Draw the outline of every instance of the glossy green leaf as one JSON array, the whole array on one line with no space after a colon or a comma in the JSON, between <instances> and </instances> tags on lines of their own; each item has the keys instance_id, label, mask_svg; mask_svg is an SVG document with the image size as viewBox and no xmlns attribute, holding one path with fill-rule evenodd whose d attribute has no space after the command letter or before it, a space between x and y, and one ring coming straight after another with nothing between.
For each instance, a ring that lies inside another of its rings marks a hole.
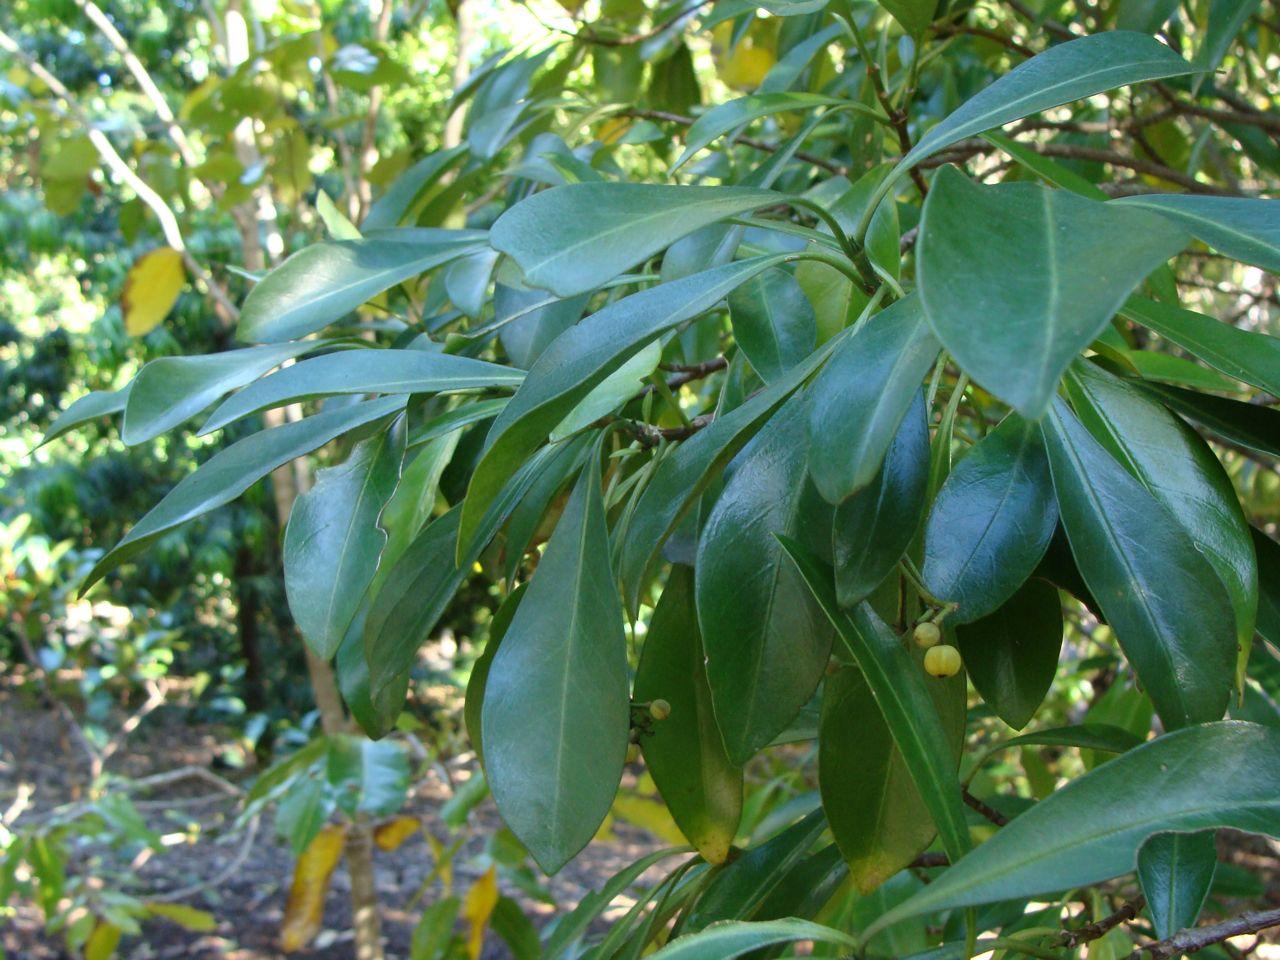
<instances>
[{"instance_id":1,"label":"glossy green leaf","mask_svg":"<svg viewBox=\"0 0 1280 960\"><path fill-rule=\"evenodd\" d=\"M906 33L918 40L928 28L932 22L937 6L934 0L878 0L879 5L885 9L900 25Z\"/></svg>"},{"instance_id":2,"label":"glossy green leaf","mask_svg":"<svg viewBox=\"0 0 1280 960\"><path fill-rule=\"evenodd\" d=\"M871 483L878 473L887 451L924 378L938 356L938 343L928 328L918 298L909 297L864 321L834 354L812 386L808 430L810 440L809 471L823 498L838 505Z\"/></svg>"},{"instance_id":3,"label":"glossy green leaf","mask_svg":"<svg viewBox=\"0 0 1280 960\"><path fill-rule=\"evenodd\" d=\"M978 759L974 765L975 769L993 754L1009 748L1035 745L1069 747L1112 753L1123 753L1143 743L1145 739L1122 727L1104 723L1085 723L1076 725L1037 730L992 744Z\"/></svg>"},{"instance_id":4,"label":"glossy green leaf","mask_svg":"<svg viewBox=\"0 0 1280 960\"><path fill-rule=\"evenodd\" d=\"M185 477L150 511L135 524L121 541L96 563L81 585L81 592L85 591L109 570L139 554L159 538L187 521L232 501L277 467L317 449L336 437L363 425L399 411L405 405L402 397L375 400L325 412L248 436L219 451Z\"/></svg>"},{"instance_id":5,"label":"glossy green leaf","mask_svg":"<svg viewBox=\"0 0 1280 960\"><path fill-rule=\"evenodd\" d=\"M798 941L812 941L820 943L832 943L848 948L855 946L857 942L853 938L835 929L804 920L790 918L757 922L725 921L692 935L678 938L649 956L649 960L729 960L772 945Z\"/></svg>"},{"instance_id":6,"label":"glossy green leaf","mask_svg":"<svg viewBox=\"0 0 1280 960\"><path fill-rule=\"evenodd\" d=\"M1102 447L1059 400L1042 425L1059 509L1079 570L1168 729L1218 719L1225 711L1231 688L1236 645L1233 613L1227 592L1211 566L1170 511Z\"/></svg>"},{"instance_id":7,"label":"glossy green leaf","mask_svg":"<svg viewBox=\"0 0 1280 960\"><path fill-rule=\"evenodd\" d=\"M1193 84L1193 93L1198 91L1200 86L1219 66L1244 24L1260 8L1261 0L1211 0L1207 15L1207 24L1195 56L1196 65L1204 72Z\"/></svg>"},{"instance_id":8,"label":"glossy green leaf","mask_svg":"<svg viewBox=\"0 0 1280 960\"><path fill-rule=\"evenodd\" d=\"M481 716L488 781L504 820L546 872L554 873L588 843L609 810L621 776L630 722L623 614L613 581L600 485L599 458L594 455L578 482L489 670Z\"/></svg>"},{"instance_id":9,"label":"glossy green leaf","mask_svg":"<svg viewBox=\"0 0 1280 960\"><path fill-rule=\"evenodd\" d=\"M321 396L375 393L391 394L440 393L496 387L515 388L524 380L521 371L484 361L439 352L388 349L344 351L299 362L257 381L225 400L201 428L201 434L207 434L243 417L265 409Z\"/></svg>"},{"instance_id":10,"label":"glossy green leaf","mask_svg":"<svg viewBox=\"0 0 1280 960\"><path fill-rule=\"evenodd\" d=\"M485 452L473 475L464 506L459 551L469 548L480 520L510 475L543 441L573 407L644 345L714 306L740 284L786 258L782 254L732 263L636 293L600 310L564 332L545 350L489 431Z\"/></svg>"},{"instance_id":11,"label":"glossy green leaf","mask_svg":"<svg viewBox=\"0 0 1280 960\"><path fill-rule=\"evenodd\" d=\"M1249 527L1231 481L1215 455L1193 430L1148 395L1092 364L1080 363L1070 373L1067 386L1079 418L1096 438L1169 512L1212 566L1229 595L1234 612L1237 640L1243 649L1252 641L1258 602L1258 573Z\"/></svg>"},{"instance_id":12,"label":"glossy green leaf","mask_svg":"<svg viewBox=\"0 0 1280 960\"><path fill-rule=\"evenodd\" d=\"M972 622L958 626L956 632L965 666L976 689L1002 720L1014 729L1021 729L1030 721L1044 700L1055 676L1063 640L1064 623L1058 589L1044 579L1029 579L994 612Z\"/></svg>"},{"instance_id":13,"label":"glossy green leaf","mask_svg":"<svg viewBox=\"0 0 1280 960\"><path fill-rule=\"evenodd\" d=\"M689 128L685 137L685 149L671 166L671 174L689 161L694 155L720 137L761 118L785 112L840 105L847 107L855 105L849 101L814 93L796 92L763 92L719 103L699 116Z\"/></svg>"},{"instance_id":14,"label":"glossy green leaf","mask_svg":"<svg viewBox=\"0 0 1280 960\"><path fill-rule=\"evenodd\" d=\"M713 713L695 607L693 570L678 564L672 570L648 627L634 685L634 700L642 702L664 699L671 705L671 716L653 723L652 732L641 740L645 762L675 822L705 860L715 865L727 858L741 818L743 790L743 770L729 760Z\"/></svg>"},{"instance_id":15,"label":"glossy green leaf","mask_svg":"<svg viewBox=\"0 0 1280 960\"><path fill-rule=\"evenodd\" d=\"M59 414L43 436L41 446L75 429L92 420L120 412L125 409L132 384L118 390L112 391L99 390L90 392L80 397Z\"/></svg>"},{"instance_id":16,"label":"glossy green leaf","mask_svg":"<svg viewBox=\"0 0 1280 960\"><path fill-rule=\"evenodd\" d=\"M1039 895L1100 882L1133 871L1139 846L1153 833L1227 827L1274 836L1280 834L1280 730L1231 720L1180 729L1137 748L1065 785L1021 815L907 901L877 920L873 932L906 917L957 907Z\"/></svg>"},{"instance_id":17,"label":"glossy green leaf","mask_svg":"<svg viewBox=\"0 0 1280 960\"><path fill-rule=\"evenodd\" d=\"M244 303L237 332L238 339L248 342L274 342L301 338L339 320L382 291L469 252L484 242L484 232L424 229L386 231L360 240L320 242L295 253L253 287Z\"/></svg>"},{"instance_id":18,"label":"glossy green leaf","mask_svg":"<svg viewBox=\"0 0 1280 960\"><path fill-rule=\"evenodd\" d=\"M1209 892L1217 864L1215 830L1190 833L1161 833L1150 837L1138 850L1137 871L1158 939L1165 939L1184 929L1194 926Z\"/></svg>"},{"instance_id":19,"label":"glossy green leaf","mask_svg":"<svg viewBox=\"0 0 1280 960\"><path fill-rule=\"evenodd\" d=\"M837 596L842 606L853 606L869 596L896 567L916 534L925 503L929 463L929 434L923 394L917 389L915 400L899 425L878 472L871 483L836 508L832 529L832 553L835 570Z\"/></svg>"},{"instance_id":20,"label":"glossy green leaf","mask_svg":"<svg viewBox=\"0 0 1280 960\"><path fill-rule=\"evenodd\" d=\"M717 872L683 922L681 929L690 932L701 930L716 922L751 918L782 881L789 870L803 860L827 826L822 809L817 809L765 842L744 852Z\"/></svg>"},{"instance_id":21,"label":"glossy green leaf","mask_svg":"<svg viewBox=\"0 0 1280 960\"><path fill-rule=\"evenodd\" d=\"M814 310L793 275L779 267L758 274L729 295L729 303L734 339L763 381L771 384L811 354L816 344L817 331Z\"/></svg>"},{"instance_id":22,"label":"glossy green leaf","mask_svg":"<svg viewBox=\"0 0 1280 960\"><path fill-rule=\"evenodd\" d=\"M920 669L902 643L864 602L851 610L842 609L836 599L830 569L800 545L790 540L783 545L837 632L841 644L860 669L880 709L911 776L932 817L943 846L954 862L971 847L955 766L953 748L926 683L931 679Z\"/></svg>"},{"instance_id":23,"label":"glossy green leaf","mask_svg":"<svg viewBox=\"0 0 1280 960\"><path fill-rule=\"evenodd\" d=\"M1240 328L1193 311L1140 297L1131 297L1121 310L1123 316L1148 328L1181 347L1222 373L1275 394L1280 394L1280 339Z\"/></svg>"},{"instance_id":24,"label":"glossy green leaf","mask_svg":"<svg viewBox=\"0 0 1280 960\"><path fill-rule=\"evenodd\" d=\"M1056 160L1038 153L1034 148L1001 134L990 132L981 137L998 147L1024 167L1054 186L1069 190L1087 198L1102 201L1109 199L1108 194L1099 187Z\"/></svg>"},{"instance_id":25,"label":"glossy green leaf","mask_svg":"<svg viewBox=\"0 0 1280 960\"><path fill-rule=\"evenodd\" d=\"M655 340L637 353L599 383L568 412L563 420L550 431L549 440L557 442L585 429L598 420L612 413L639 394L644 384L644 380L656 371L662 358L662 341Z\"/></svg>"},{"instance_id":26,"label":"glossy green leaf","mask_svg":"<svg viewBox=\"0 0 1280 960\"><path fill-rule=\"evenodd\" d=\"M468 147L464 144L452 148L438 151L423 158L405 170L371 206L361 225L365 232L379 231L397 227L406 218L421 196L451 167L466 153Z\"/></svg>"},{"instance_id":27,"label":"glossy green leaf","mask_svg":"<svg viewBox=\"0 0 1280 960\"><path fill-rule=\"evenodd\" d=\"M1226 256L1273 272L1280 272L1280 200L1183 194L1145 194L1116 199L1117 204L1153 211L1173 221L1197 239Z\"/></svg>"},{"instance_id":28,"label":"glossy green leaf","mask_svg":"<svg viewBox=\"0 0 1280 960\"><path fill-rule=\"evenodd\" d=\"M481 717L485 688L493 660L528 586L525 582L520 585L504 599L490 621L484 649L473 665L466 687L464 705L464 725L469 739L482 766L484 761Z\"/></svg>"},{"instance_id":29,"label":"glossy green leaf","mask_svg":"<svg viewBox=\"0 0 1280 960\"><path fill-rule=\"evenodd\" d=\"M987 616L1003 604L1031 574L1047 550L1058 520L1047 456L1036 425L1012 414L978 443L949 474L933 504L925 534L925 552L922 572L925 584L935 596L959 604L952 618L961 623Z\"/></svg>"},{"instance_id":30,"label":"glossy green leaf","mask_svg":"<svg viewBox=\"0 0 1280 960\"><path fill-rule=\"evenodd\" d=\"M931 843L937 832L932 819L863 673L859 669L847 666L825 680L822 697L821 727L818 742L819 786L832 834L849 869L854 885L865 895L903 869ZM956 682L930 684L931 692L946 692L959 710L961 733L963 728L965 683L961 675Z\"/></svg>"},{"instance_id":31,"label":"glossy green leaf","mask_svg":"<svg viewBox=\"0 0 1280 960\"><path fill-rule=\"evenodd\" d=\"M503 349L514 365L527 370L553 340L580 319L589 299L587 295L563 299L552 297L542 290L513 287L499 282L495 288L493 300L495 323L505 321L498 329L498 337Z\"/></svg>"},{"instance_id":32,"label":"glossy green leaf","mask_svg":"<svg viewBox=\"0 0 1280 960\"><path fill-rule=\"evenodd\" d=\"M1243 387L1217 372L1189 359L1171 354L1154 352L1149 350L1138 350L1122 354L1122 363L1115 355L1109 356L1101 350L1100 355L1118 365L1120 369L1133 368L1143 379L1187 387L1201 391L1240 392Z\"/></svg>"},{"instance_id":33,"label":"glossy green leaf","mask_svg":"<svg viewBox=\"0 0 1280 960\"><path fill-rule=\"evenodd\" d=\"M804 397L793 396L740 454L700 536L695 566L697 610L706 656L706 671L717 721L730 759L741 765L781 733L812 696L829 659L832 631L794 568L786 559L774 534L795 538L822 536L830 527L830 510L807 481Z\"/></svg>"},{"instance_id":34,"label":"glossy green leaf","mask_svg":"<svg viewBox=\"0 0 1280 960\"><path fill-rule=\"evenodd\" d=\"M1154 38L1134 32L1117 30L1098 33L1057 44L1016 67L970 99L924 135L897 166L903 171L921 160L958 141L1047 109L1128 84L1192 73L1198 69Z\"/></svg>"},{"instance_id":35,"label":"glossy green leaf","mask_svg":"<svg viewBox=\"0 0 1280 960\"><path fill-rule=\"evenodd\" d=\"M545 534L544 523L549 510L557 501L562 504L569 494L565 487L577 476L596 437L589 431L584 431L564 443L551 445L548 458L521 496L511 513L505 531L503 575L510 582L514 582L528 552L536 548L535 538L541 533Z\"/></svg>"},{"instance_id":36,"label":"glossy green leaf","mask_svg":"<svg viewBox=\"0 0 1280 960\"><path fill-rule=\"evenodd\" d=\"M322 660L332 658L342 642L374 576L388 534L379 526L379 516L398 484L405 446L405 428L402 420L356 445L343 464L318 471L314 487L297 498L290 514L282 548L286 594L293 617L308 644Z\"/></svg>"},{"instance_id":37,"label":"glossy green leaf","mask_svg":"<svg viewBox=\"0 0 1280 960\"><path fill-rule=\"evenodd\" d=\"M266 345L205 355L164 357L148 362L138 373L130 388L121 429L121 438L127 445L135 445L155 438L199 413L224 394L254 381L284 361L326 346L323 340Z\"/></svg>"},{"instance_id":38,"label":"glossy green leaf","mask_svg":"<svg viewBox=\"0 0 1280 960\"><path fill-rule=\"evenodd\" d=\"M1260 593L1258 615L1256 627L1259 634L1276 648L1280 648L1280 544L1257 528L1251 527L1259 571Z\"/></svg>"},{"instance_id":39,"label":"glossy green leaf","mask_svg":"<svg viewBox=\"0 0 1280 960\"><path fill-rule=\"evenodd\" d=\"M760 391L681 444L661 461L641 495L620 537L618 568L626 607L634 614L638 608L641 590L655 563L662 545L724 466L734 457L755 431L803 382L825 359L833 342L813 354L784 377Z\"/></svg>"},{"instance_id":40,"label":"glossy green leaf","mask_svg":"<svg viewBox=\"0 0 1280 960\"><path fill-rule=\"evenodd\" d=\"M783 200L782 196L770 191L732 187L708 187L596 182L572 184L541 192L508 209L494 224L489 238L494 247L515 259L530 284L547 289L564 298L588 292L699 228ZM557 224L555 230L547 230L547 223Z\"/></svg>"},{"instance_id":41,"label":"glossy green leaf","mask_svg":"<svg viewBox=\"0 0 1280 960\"><path fill-rule=\"evenodd\" d=\"M1280 410L1271 407L1209 395L1169 385L1148 382L1143 384L1144 388L1178 413L1195 421L1224 439L1255 451L1275 457L1280 457Z\"/></svg>"},{"instance_id":42,"label":"glossy green leaf","mask_svg":"<svg viewBox=\"0 0 1280 960\"><path fill-rule=\"evenodd\" d=\"M1172 223L1153 214L1089 200L1068 192L1026 182L981 186L949 166L938 173L923 210L917 254L920 297L931 326L958 363L980 383L1030 419L1038 419L1047 408L1062 373L1073 358L1094 341L1140 281L1186 245L1186 235Z\"/></svg>"}]
</instances>

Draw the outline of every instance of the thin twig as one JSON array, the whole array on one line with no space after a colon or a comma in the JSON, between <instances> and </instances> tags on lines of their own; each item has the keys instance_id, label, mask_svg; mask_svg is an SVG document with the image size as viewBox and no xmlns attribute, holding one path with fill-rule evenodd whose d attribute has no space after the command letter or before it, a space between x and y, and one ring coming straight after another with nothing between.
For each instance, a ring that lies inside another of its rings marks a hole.
<instances>
[{"instance_id":1,"label":"thin twig","mask_svg":"<svg viewBox=\"0 0 1280 960\"><path fill-rule=\"evenodd\" d=\"M1064 946L1073 949L1085 943L1100 939L1113 929L1136 918L1140 914L1146 903L1145 897L1140 894L1132 900L1126 901L1119 909L1105 917L1074 930L1064 930L1059 939Z\"/></svg>"},{"instance_id":2,"label":"thin twig","mask_svg":"<svg viewBox=\"0 0 1280 960\"><path fill-rule=\"evenodd\" d=\"M1124 960L1140 960L1145 953L1150 960L1170 960L1175 957L1196 952L1206 947L1236 936L1251 934L1280 925L1280 908L1264 911L1249 911L1237 917L1215 924L1202 927L1185 929L1167 939L1140 946Z\"/></svg>"},{"instance_id":3,"label":"thin twig","mask_svg":"<svg viewBox=\"0 0 1280 960\"><path fill-rule=\"evenodd\" d=\"M962 797L965 804L989 821L997 826L1002 827L1009 823L1009 819L989 805L969 792L968 788L962 788Z\"/></svg>"}]
</instances>

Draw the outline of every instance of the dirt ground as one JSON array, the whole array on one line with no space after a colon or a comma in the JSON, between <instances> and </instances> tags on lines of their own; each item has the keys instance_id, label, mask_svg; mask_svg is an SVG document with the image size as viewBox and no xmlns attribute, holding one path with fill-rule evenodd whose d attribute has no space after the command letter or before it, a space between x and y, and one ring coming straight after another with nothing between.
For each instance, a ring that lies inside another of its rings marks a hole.
<instances>
[{"instance_id":1,"label":"dirt ground","mask_svg":"<svg viewBox=\"0 0 1280 960\"><path fill-rule=\"evenodd\" d=\"M136 866L137 894L154 895L205 883L232 867L229 877L179 902L208 911L218 919L215 931L196 934L170 922L147 920L141 937L125 937L116 956L130 960L185 958L197 960L265 960L284 957L277 944L294 859L288 846L276 836L268 814L248 846L243 832L230 829L238 811L238 801L197 780L184 780L142 798L138 805L156 833L178 835L194 826L201 838L196 842L179 841ZM34 808L27 816L77 798L84 784L84 760L60 715L25 698L0 691L0 807L7 807L20 783L34 784ZM145 721L107 768L136 778L189 765L211 767L226 744L225 735L157 713ZM389 959L405 958L423 903L414 899L435 865L431 848L421 832L392 852L375 850L376 881L383 908L384 937ZM616 824L612 841L595 843L546 884L563 911L632 861L661 845L650 834L626 824ZM341 865L334 875L325 905L323 929L308 949L287 956L311 960L348 960L355 955L350 931L349 880ZM21 907L13 921L0 920L0 946L9 960L59 960L70 957L60 937L44 935L42 914L34 907ZM491 799L471 812L464 845L453 861L455 890L462 893L480 872L479 858L485 839L501 825ZM450 791L439 772L420 781L405 812L421 818L424 828L447 844L453 839L437 813ZM513 888L504 888L539 927L554 918L554 909ZM504 944L490 932L486 939L483 960L501 960L510 956ZM247 780L254 774L218 770L220 776ZM460 758L450 776L461 774L470 761ZM426 901L440 894L434 884Z\"/></svg>"}]
</instances>

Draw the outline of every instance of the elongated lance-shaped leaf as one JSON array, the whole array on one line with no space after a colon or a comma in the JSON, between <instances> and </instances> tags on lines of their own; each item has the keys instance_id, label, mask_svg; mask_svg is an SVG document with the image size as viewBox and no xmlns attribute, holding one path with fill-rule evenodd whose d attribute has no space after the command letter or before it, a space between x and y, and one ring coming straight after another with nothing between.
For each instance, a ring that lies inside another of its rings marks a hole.
<instances>
[{"instance_id":1,"label":"elongated lance-shaped leaf","mask_svg":"<svg viewBox=\"0 0 1280 960\"><path fill-rule=\"evenodd\" d=\"M854 109L879 117L875 111L861 104L819 94L800 92L767 92L753 94L716 105L699 116L687 131L684 151L671 167L672 174L702 149L721 136L760 118L784 112L827 106L841 106Z\"/></svg>"},{"instance_id":2,"label":"elongated lance-shaped leaf","mask_svg":"<svg viewBox=\"0 0 1280 960\"><path fill-rule=\"evenodd\" d=\"M437 151L416 162L394 180L383 195L373 202L361 224L361 229L366 233L385 230L397 227L410 211L420 196L469 150L465 143L452 148Z\"/></svg>"},{"instance_id":3,"label":"elongated lance-shaped leaf","mask_svg":"<svg viewBox=\"0 0 1280 960\"><path fill-rule=\"evenodd\" d=\"M1090 35L1053 46L1014 68L931 128L898 164L897 171L905 171L923 159L960 140L1053 107L1125 85L1193 73L1199 69L1153 38L1136 32L1115 30Z\"/></svg>"},{"instance_id":4,"label":"elongated lance-shaped leaf","mask_svg":"<svg viewBox=\"0 0 1280 960\"><path fill-rule=\"evenodd\" d=\"M926 316L941 342L979 383L1032 420L1043 416L1066 365L1097 337L1140 281L1186 245L1187 236L1179 227L1155 214L1088 200L1070 192L1027 183L986 186L975 183L955 169L947 166L937 176L923 210L918 251L918 282Z\"/></svg>"},{"instance_id":5,"label":"elongated lance-shaped leaf","mask_svg":"<svg viewBox=\"0 0 1280 960\"><path fill-rule=\"evenodd\" d=\"M857 941L845 933L823 925L800 919L789 918L757 922L729 921L711 925L704 930L686 937L679 937L649 956L649 960L728 960L774 945L797 941L812 941L820 943L831 943L848 948L856 947Z\"/></svg>"},{"instance_id":6,"label":"elongated lance-shaped leaf","mask_svg":"<svg viewBox=\"0 0 1280 960\"><path fill-rule=\"evenodd\" d=\"M1218 371L1276 395L1280 395L1280 338L1244 329L1199 313L1141 297L1131 297L1120 310L1124 317L1149 329L1186 350Z\"/></svg>"},{"instance_id":7,"label":"elongated lance-shaped leaf","mask_svg":"<svg viewBox=\"0 0 1280 960\"><path fill-rule=\"evenodd\" d=\"M1168 509L1213 568L1230 596L1243 663L1252 640L1258 605L1258 571L1248 524L1231 480L1213 452L1198 434L1148 394L1093 364L1077 361L1068 376L1067 387L1079 418L1101 444Z\"/></svg>"},{"instance_id":8,"label":"elongated lance-shaped leaf","mask_svg":"<svg viewBox=\"0 0 1280 960\"><path fill-rule=\"evenodd\" d=\"M491 228L491 245L515 259L531 285L545 288L564 298L590 291L699 228L785 199L772 191L735 187L711 187L599 182L570 184L538 193L507 210Z\"/></svg>"},{"instance_id":9,"label":"elongated lance-shaped leaf","mask_svg":"<svg viewBox=\"0 0 1280 960\"><path fill-rule=\"evenodd\" d=\"M365 424L399 411L404 405L404 397L389 397L325 412L248 436L217 453L181 481L150 511L140 519L117 545L97 562L80 587L82 593L111 569L137 555L162 536L187 521L233 500L277 467L317 449L336 437Z\"/></svg>"},{"instance_id":10,"label":"elongated lance-shaped leaf","mask_svg":"<svg viewBox=\"0 0 1280 960\"><path fill-rule=\"evenodd\" d=\"M343 464L318 471L314 487L298 497L290 513L283 544L283 562L286 592L293 617L308 644L323 659L330 659L338 650L374 577L387 536L378 524L380 514L398 485L405 446L405 425L402 417L393 426L358 443Z\"/></svg>"},{"instance_id":11,"label":"elongated lance-shaped leaf","mask_svg":"<svg viewBox=\"0 0 1280 960\"><path fill-rule=\"evenodd\" d=\"M848 612L837 604L831 569L797 542L784 540L782 544L835 629L840 642L863 673L917 787L929 809L943 845L952 861L958 861L971 847L955 765L953 751L933 700L925 687L925 675L912 660L904 646L864 602Z\"/></svg>"},{"instance_id":12,"label":"elongated lance-shaped leaf","mask_svg":"<svg viewBox=\"0 0 1280 960\"><path fill-rule=\"evenodd\" d=\"M1234 721L1222 721L1181 729L1138 747L1072 781L1018 817L904 903L883 915L863 936L864 942L877 932L907 917L959 907L1035 896L1103 881L1133 871L1139 846L1153 833L1227 827L1280 837L1280 729Z\"/></svg>"},{"instance_id":13,"label":"elongated lance-shaped leaf","mask_svg":"<svg viewBox=\"0 0 1280 960\"><path fill-rule=\"evenodd\" d=\"M725 861L738 828L743 805L743 772L728 758L713 712L695 606L693 571L687 566L675 565L671 573L650 622L634 684L634 698L640 702L662 699L670 706L670 715L656 722L642 744L646 764L674 820L705 860L714 865Z\"/></svg>"},{"instance_id":14,"label":"elongated lance-shaped leaf","mask_svg":"<svg viewBox=\"0 0 1280 960\"><path fill-rule=\"evenodd\" d=\"M1042 426L1061 518L1082 576L1168 729L1218 719L1224 714L1231 690L1236 644L1233 613L1228 594L1213 569L1169 510L1107 453L1059 399Z\"/></svg>"},{"instance_id":15,"label":"elongated lance-shaped leaf","mask_svg":"<svg viewBox=\"0 0 1280 960\"><path fill-rule=\"evenodd\" d=\"M1280 200L1269 199L1172 194L1154 194L1121 198L1114 202L1127 206L1151 210L1173 220L1193 236L1227 257L1257 266L1275 273L1280 273Z\"/></svg>"},{"instance_id":16,"label":"elongated lance-shaped leaf","mask_svg":"<svg viewBox=\"0 0 1280 960\"><path fill-rule=\"evenodd\" d=\"M610 809L622 771L630 725L626 651L622 610L613 580L600 484L599 455L593 455L581 476L489 670L481 716L487 777L504 820L546 872L554 873L587 844Z\"/></svg>"},{"instance_id":17,"label":"elongated lance-shaped leaf","mask_svg":"<svg viewBox=\"0 0 1280 960\"><path fill-rule=\"evenodd\" d=\"M75 429L92 420L118 413L125 409L131 384L114 391L96 390L78 398L60 414L42 437L41 446Z\"/></svg>"},{"instance_id":18,"label":"elongated lance-shaped leaf","mask_svg":"<svg viewBox=\"0 0 1280 960\"><path fill-rule=\"evenodd\" d=\"M879 472L886 453L926 374L938 356L939 344L927 325L919 299L912 295L862 322L832 357L811 387L808 429L810 441L809 472L822 496L831 503L838 505L872 482Z\"/></svg>"},{"instance_id":19,"label":"elongated lance-shaped leaf","mask_svg":"<svg viewBox=\"0 0 1280 960\"><path fill-rule=\"evenodd\" d=\"M1270 407L1144 380L1142 387L1178 413L1200 424L1213 433L1242 446L1280 459L1280 410Z\"/></svg>"},{"instance_id":20,"label":"elongated lance-shaped leaf","mask_svg":"<svg viewBox=\"0 0 1280 960\"><path fill-rule=\"evenodd\" d=\"M485 232L429 229L403 229L383 232L360 240L330 241L315 244L294 254L254 286L244 304L237 332L238 339L248 342L282 341L302 338L344 317L377 294L401 282L477 249L485 240Z\"/></svg>"},{"instance_id":21,"label":"elongated lance-shaped leaf","mask_svg":"<svg viewBox=\"0 0 1280 960\"><path fill-rule=\"evenodd\" d=\"M1215 831L1208 830L1194 833L1163 833L1152 836L1140 848L1137 862L1138 874L1158 938L1163 939L1173 936L1177 931L1194 926L1209 892L1217 864Z\"/></svg>"},{"instance_id":22,"label":"elongated lance-shaped leaf","mask_svg":"<svg viewBox=\"0 0 1280 960\"><path fill-rule=\"evenodd\" d=\"M204 435L258 411L320 396L373 393L390 394L440 393L496 387L515 388L524 380L522 371L488 362L450 354L413 350L388 349L345 351L302 361L261 379L230 397L217 408L199 432Z\"/></svg>"},{"instance_id":23,"label":"elongated lance-shaped leaf","mask_svg":"<svg viewBox=\"0 0 1280 960\"><path fill-rule=\"evenodd\" d=\"M934 502L925 533L924 582L935 596L959 604L953 616L958 623L977 619L993 612L1017 590L1039 563L1048 547L1059 519L1046 454L1037 426L1013 414L974 446L948 476Z\"/></svg>"},{"instance_id":24,"label":"elongated lance-shaped leaf","mask_svg":"<svg viewBox=\"0 0 1280 960\"><path fill-rule=\"evenodd\" d=\"M738 286L764 270L787 260L790 255L780 254L731 263L631 295L587 317L560 335L539 357L522 384L489 431L485 451L472 476L465 501L458 548L460 555L470 548L479 523L492 500L517 467L542 443L570 410L625 361L657 337L715 306Z\"/></svg>"},{"instance_id":25,"label":"elongated lance-shaped leaf","mask_svg":"<svg viewBox=\"0 0 1280 960\"><path fill-rule=\"evenodd\" d=\"M620 538L618 569L626 607L633 615L637 614L641 591L656 562L662 545L724 466L733 458L759 427L825 360L847 334L843 333L821 347L789 372L679 445L677 449L662 460L640 497Z\"/></svg>"},{"instance_id":26,"label":"elongated lance-shaped leaf","mask_svg":"<svg viewBox=\"0 0 1280 960\"><path fill-rule=\"evenodd\" d=\"M133 445L151 440L200 412L224 394L252 382L282 362L329 345L327 341L306 341L264 345L200 356L158 358L144 365L132 382L121 428L121 438L126 444Z\"/></svg>"}]
</instances>

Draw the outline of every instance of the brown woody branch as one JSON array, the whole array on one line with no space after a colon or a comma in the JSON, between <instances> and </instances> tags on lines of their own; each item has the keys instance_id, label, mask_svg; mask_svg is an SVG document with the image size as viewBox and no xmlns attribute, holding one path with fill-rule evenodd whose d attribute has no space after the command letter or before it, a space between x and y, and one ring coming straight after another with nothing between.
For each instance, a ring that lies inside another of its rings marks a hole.
<instances>
[{"instance_id":1,"label":"brown woody branch","mask_svg":"<svg viewBox=\"0 0 1280 960\"><path fill-rule=\"evenodd\" d=\"M1280 908L1263 911L1249 911L1239 916L1216 924L1195 928L1184 929L1168 939L1142 945L1124 960L1141 960L1144 954L1150 960L1165 960L1196 952L1210 945L1222 942L1232 937L1256 933L1280 925Z\"/></svg>"},{"instance_id":2,"label":"brown woody branch","mask_svg":"<svg viewBox=\"0 0 1280 960\"><path fill-rule=\"evenodd\" d=\"M1116 927L1134 920L1140 914L1146 903L1145 897L1140 894L1132 900L1125 902L1119 909L1107 916L1074 930L1064 930L1060 937L1060 941L1064 946L1073 949L1085 943L1100 939Z\"/></svg>"},{"instance_id":3,"label":"brown woody branch","mask_svg":"<svg viewBox=\"0 0 1280 960\"><path fill-rule=\"evenodd\" d=\"M1009 819L979 798L975 796L966 788L962 788L962 798L965 804L996 826L1003 827L1009 823Z\"/></svg>"}]
</instances>

